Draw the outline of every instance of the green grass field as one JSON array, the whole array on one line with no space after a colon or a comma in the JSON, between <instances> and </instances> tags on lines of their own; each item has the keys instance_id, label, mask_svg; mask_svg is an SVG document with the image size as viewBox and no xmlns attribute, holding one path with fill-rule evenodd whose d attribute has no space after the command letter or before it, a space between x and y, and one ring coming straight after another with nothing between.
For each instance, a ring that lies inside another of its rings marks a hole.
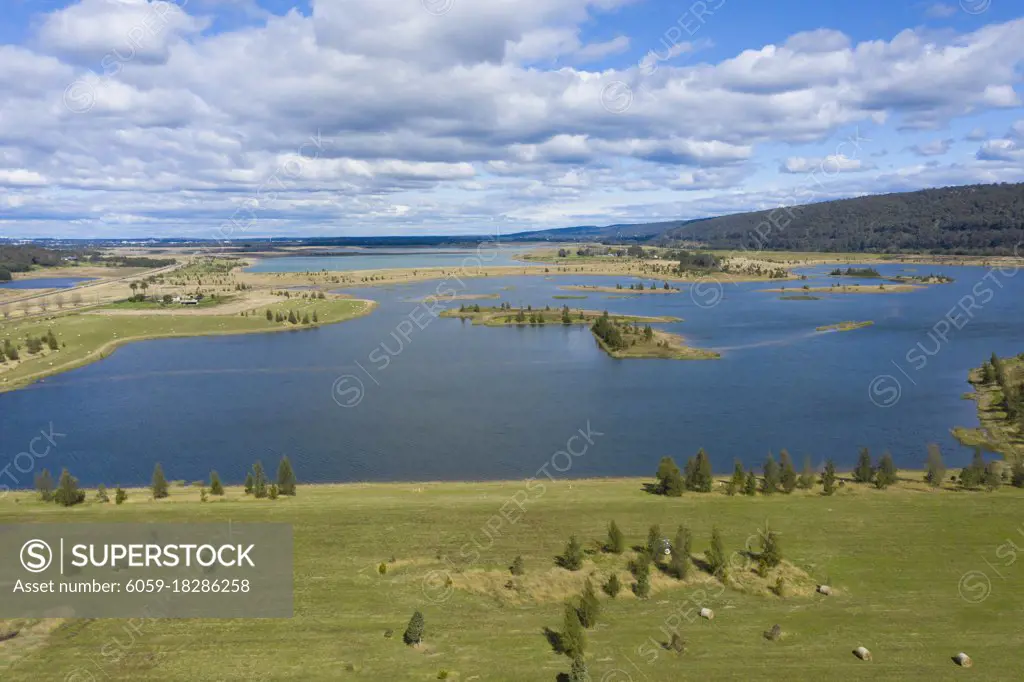
<instances>
[{"instance_id":1,"label":"green grass field","mask_svg":"<svg viewBox=\"0 0 1024 682\"><path fill-rule=\"evenodd\" d=\"M244 317L239 314L121 315L107 315L79 312L4 324L0 330L0 345L6 338L16 345L23 345L26 337L40 337L52 329L62 347L57 351L47 351L32 357L23 347L19 352L20 360L16 365L11 362L0 364L0 392L17 388L40 378L86 364L106 357L125 341L156 338L280 331L305 326L269 321L265 318L265 309L269 308L273 313L295 311L299 318L316 310L321 326L355 317L367 311L367 304L360 300L338 299L311 300L289 299L261 307Z\"/></svg>"},{"instance_id":2,"label":"green grass field","mask_svg":"<svg viewBox=\"0 0 1024 682\"><path fill-rule=\"evenodd\" d=\"M225 500L201 503L196 488L173 488L171 498L152 502L143 491L132 491L125 506L91 502L68 510L37 501L30 492L12 493L0 501L0 523L73 521L80 522L283 522L295 525L295 617L290 620L170 620L145 622L130 639L120 620L1 623L0 628L22 627L21 635L0 645L0 680L434 680L443 669L451 680L552 680L569 669L569 659L552 651L543 628L561 629L563 597L575 592L589 572L626 574L626 556L593 553L575 574L553 565L570 534L577 533L589 550L605 537L607 521L615 519L632 545L643 543L649 526L657 522L668 537L683 522L695 533L694 555L706 550L713 525L720 527L728 551L739 550L767 524L781 535L782 555L801 577L799 593L781 598L762 589L723 588L703 574L685 584L658 574L650 600L638 600L626 589L615 600L603 596L599 626L587 633L586 657L592 679L606 682L683 680L1020 680L1024 602L1024 566L1008 543L1024 546L1024 491L1005 487L993 493L932 491L917 483L883 491L848 484L830 499L808 492L753 498L709 494L667 498L644 493L641 480L547 481L544 490L521 493L522 511L508 501L525 488L523 482L479 483L365 484L302 487L296 499L253 500L230 488ZM426 616L425 645L405 647L400 636L416 608ZM514 556L524 556L523 593L504 588ZM688 647L680 656L658 646L671 637L673 618ZM961 650L973 656L972 670L958 669L950 659ZM835 596L825 598L806 588L822 580L835 587ZM783 627L782 641L769 642L761 636L776 623ZM850 652L863 645L874 653L874 662L859 661ZM713 622L694 617L703 605L715 610ZM113 640L122 643L115 658L103 654Z\"/></svg>"}]
</instances>

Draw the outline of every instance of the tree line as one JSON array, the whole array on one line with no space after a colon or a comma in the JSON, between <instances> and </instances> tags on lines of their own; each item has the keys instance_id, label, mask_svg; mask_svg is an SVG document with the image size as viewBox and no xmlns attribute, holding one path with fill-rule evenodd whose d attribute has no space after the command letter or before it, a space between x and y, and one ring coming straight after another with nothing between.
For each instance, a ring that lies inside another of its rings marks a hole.
<instances>
[{"instance_id":1,"label":"tree line","mask_svg":"<svg viewBox=\"0 0 1024 682\"><path fill-rule=\"evenodd\" d=\"M834 461L830 457L818 473L812 466L810 457L805 457L802 470L798 473L788 452L782 449L778 462L770 452L762 466L760 476L752 469L748 470L737 460L731 477L723 484L726 495L758 495L789 494L799 489L810 490L820 484L822 495L831 496L846 483L839 478ZM677 498L686 492L711 493L716 483L708 454L701 448L694 457L689 458L682 471L671 456L661 458L655 477L655 483L647 485L648 492ZM1017 460L1009 466L1001 460L986 461L980 449L975 449L972 462L947 481L969 491L982 488L992 491L1005 484L1024 489L1024 460ZM867 448L861 448L851 481L883 490L899 481L899 472L890 453L886 452L875 462ZM933 487L939 487L946 483L946 468L939 447L933 444L928 446L924 480Z\"/></svg>"},{"instance_id":2,"label":"tree line","mask_svg":"<svg viewBox=\"0 0 1024 682\"><path fill-rule=\"evenodd\" d=\"M247 474L244 485L245 494L260 499L276 499L280 496L296 496L297 480L288 456L283 456L278 466L276 482L270 482L261 462L257 461ZM56 503L63 506L71 506L85 502L86 493L78 487L78 479L73 477L65 467L56 485L49 471L44 468L35 478L35 488L42 501ZM149 488L153 499L168 498L170 485L165 475L161 463L156 463ZM222 496L226 493L218 472L211 470L209 487L201 487L201 500L205 502L209 496ZM110 502L105 484L100 484L97 489L96 502ZM115 492L115 503L121 505L128 499L127 491L118 485Z\"/></svg>"}]
</instances>

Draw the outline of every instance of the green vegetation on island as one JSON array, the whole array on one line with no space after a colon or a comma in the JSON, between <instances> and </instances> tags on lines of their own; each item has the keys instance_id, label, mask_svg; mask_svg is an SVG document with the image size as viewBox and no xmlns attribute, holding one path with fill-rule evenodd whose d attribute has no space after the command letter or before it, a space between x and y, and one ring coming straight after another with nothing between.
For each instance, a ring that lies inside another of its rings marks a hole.
<instances>
[{"instance_id":1,"label":"green vegetation on island","mask_svg":"<svg viewBox=\"0 0 1024 682\"><path fill-rule=\"evenodd\" d=\"M819 332L836 331L842 332L849 331L873 325L874 321L844 321L842 322L820 326L815 329Z\"/></svg>"},{"instance_id":2,"label":"green vegetation on island","mask_svg":"<svg viewBox=\"0 0 1024 682\"><path fill-rule=\"evenodd\" d=\"M1024 464L1024 353L1014 357L1002 358L993 353L990 359L969 373L968 381L973 385L975 393L969 397L976 400L980 427L976 429L958 427L953 430L954 436L963 444L970 447L979 447L989 451L1000 453L1010 462L1019 465Z\"/></svg>"}]
</instances>

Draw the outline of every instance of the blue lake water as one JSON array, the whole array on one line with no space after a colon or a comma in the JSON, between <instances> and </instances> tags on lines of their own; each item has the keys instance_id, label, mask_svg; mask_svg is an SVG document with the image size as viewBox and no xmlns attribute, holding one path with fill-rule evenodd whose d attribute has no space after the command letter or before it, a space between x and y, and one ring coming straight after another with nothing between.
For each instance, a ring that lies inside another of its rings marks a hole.
<instances>
[{"instance_id":1,"label":"blue lake water","mask_svg":"<svg viewBox=\"0 0 1024 682\"><path fill-rule=\"evenodd\" d=\"M444 267L458 267L468 259L479 258L484 266L504 266L513 265L536 266L516 260L516 256L530 250L524 246L510 247L483 244L479 248L469 249L399 248L363 248L340 251L336 255L318 256L287 256L266 258L247 268L246 272L314 272L322 270L337 271L365 270L389 268Z\"/></svg>"},{"instance_id":2,"label":"blue lake water","mask_svg":"<svg viewBox=\"0 0 1024 682\"><path fill-rule=\"evenodd\" d=\"M0 283L0 288L15 289L40 289L63 288L70 288L82 282L90 281L95 278L71 277L60 277L58 278L42 278L22 279Z\"/></svg>"},{"instance_id":3,"label":"blue lake water","mask_svg":"<svg viewBox=\"0 0 1024 682\"><path fill-rule=\"evenodd\" d=\"M625 277L527 276L439 282L349 291L381 302L369 317L319 329L276 334L159 340L127 345L103 361L0 396L1 468L51 423L64 436L43 462L52 472L65 465L86 484L146 483L157 460L171 479L203 480L213 468L229 481L239 482L257 458L273 468L281 454L290 454L301 481L511 479L533 476L546 464L552 476L652 475L663 454L682 460L704 447L718 471L729 472L735 459L760 466L768 452L787 448L799 466L807 454L817 466L830 456L841 466L852 466L861 445L877 456L890 449L900 468L921 468L929 441L940 444L950 467L965 463L971 454L949 436L950 427L977 425L974 403L960 397L971 390L965 375L994 351L1004 356L1024 351L1024 276L979 268L914 266L920 273L941 271L957 281L902 295L828 295L818 301L783 301L763 283L706 285L676 294L614 298L591 292L585 300L555 300L560 285L630 283ZM685 318L662 328L685 335L692 345L723 350L720 361L616 360L602 352L584 327L488 328L431 316L416 300L437 291L498 294L513 305L580 307ZM589 423L593 444L561 474L565 459L551 457ZM844 333L815 333L815 327L845 320L875 320L875 326ZM821 268L813 270L809 285L832 282ZM880 266L887 275L901 273L903 265Z\"/></svg>"}]
</instances>

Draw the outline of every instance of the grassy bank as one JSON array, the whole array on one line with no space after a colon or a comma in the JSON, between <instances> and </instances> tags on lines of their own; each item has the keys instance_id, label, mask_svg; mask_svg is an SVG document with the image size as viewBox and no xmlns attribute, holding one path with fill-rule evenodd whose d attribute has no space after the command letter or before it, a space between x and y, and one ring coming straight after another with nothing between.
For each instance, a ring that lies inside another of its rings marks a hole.
<instances>
[{"instance_id":1,"label":"grassy bank","mask_svg":"<svg viewBox=\"0 0 1024 682\"><path fill-rule=\"evenodd\" d=\"M976 368L969 373L968 379L975 391L968 396L976 402L980 427L975 430L957 426L953 431L953 435L964 445L971 447L980 447L986 450L999 453L1008 459L1024 458L1024 430L1019 423L1014 423L1007 418L1005 399L1003 392L997 382L985 380L983 368ZM1005 358L1002 361L1011 386L1019 387L1024 385L1024 354L1015 357Z\"/></svg>"},{"instance_id":2,"label":"grassy bank","mask_svg":"<svg viewBox=\"0 0 1024 682\"><path fill-rule=\"evenodd\" d=\"M843 332L858 329L865 327L871 326L875 323L872 321L844 321L842 322L816 327L816 331L820 332L835 331Z\"/></svg>"},{"instance_id":3,"label":"grassy bank","mask_svg":"<svg viewBox=\"0 0 1024 682\"><path fill-rule=\"evenodd\" d=\"M296 299L278 300L247 312L228 315L206 314L212 310L197 311L185 310L173 315L145 314L144 310L123 311L139 314L106 315L101 312L80 312L7 323L0 330L0 344L7 338L15 345L21 345L19 360L0 363L0 392L18 388L48 376L72 369L104 358L124 343L159 338L282 331L338 322L370 313L374 304L369 301L330 298L319 300ZM45 336L51 329L60 344L56 351L46 348L34 355L27 351L25 339ZM272 315L295 313L299 324L266 319L268 308ZM301 324L301 319L316 312L318 323Z\"/></svg>"},{"instance_id":4,"label":"grassy bank","mask_svg":"<svg viewBox=\"0 0 1024 682\"><path fill-rule=\"evenodd\" d=\"M197 488L172 488L170 498L153 502L144 491L130 491L125 505L95 503L65 509L36 501L31 493L12 493L0 501L0 522L280 522L293 524L295 535L295 617L290 620L170 620L145 622L130 636L122 620L0 622L0 628L21 628L19 636L0 644L0 678L5 680L80 679L127 680L434 680L443 669L451 680L548 681L569 670L569 659L552 651L543 628L562 629L562 599L577 592L587 574L617 571L628 581L627 556L594 552L614 518L631 545L642 544L652 523L670 537L682 522L695 534L693 553L698 558L707 550L712 527L719 527L728 553L740 551L767 524L780 535L783 554L802 588L782 598L760 588L753 579L724 588L703 572L682 583L654 571L651 599L639 600L626 587L615 600L602 594L599 626L587 632L586 658L592 679L660 682L679 679L874 680L1019 679L1020 613L1024 606L1024 565L1010 565L998 550L1012 538L1020 545L1024 491L1004 488L992 493L932 492L919 483L903 483L884 491L848 483L831 498L808 492L752 498L688 493L678 499L645 494L642 479L551 481L542 477L544 489L523 494L524 482L387 484L300 486L296 499L252 500L233 487L222 500L200 503ZM588 553L582 571L572 573L553 564L571 534L577 534ZM403 645L400 637L413 610L425 616L425 644L417 649ZM682 656L662 648L675 621L687 646ZM507 590L510 562L521 554L526 572ZM949 658L963 650L976 662L971 671L958 670ZM808 592L806 583L832 584L836 594L827 598ZM874 653L874 662L859 662L850 651L864 645ZM777 623L783 629L780 641L768 642L761 634ZM696 619L693 609L714 608L714 621ZM113 640L131 644L107 656ZM990 593L978 591L987 576ZM509 502L518 492L521 508Z\"/></svg>"}]
</instances>

